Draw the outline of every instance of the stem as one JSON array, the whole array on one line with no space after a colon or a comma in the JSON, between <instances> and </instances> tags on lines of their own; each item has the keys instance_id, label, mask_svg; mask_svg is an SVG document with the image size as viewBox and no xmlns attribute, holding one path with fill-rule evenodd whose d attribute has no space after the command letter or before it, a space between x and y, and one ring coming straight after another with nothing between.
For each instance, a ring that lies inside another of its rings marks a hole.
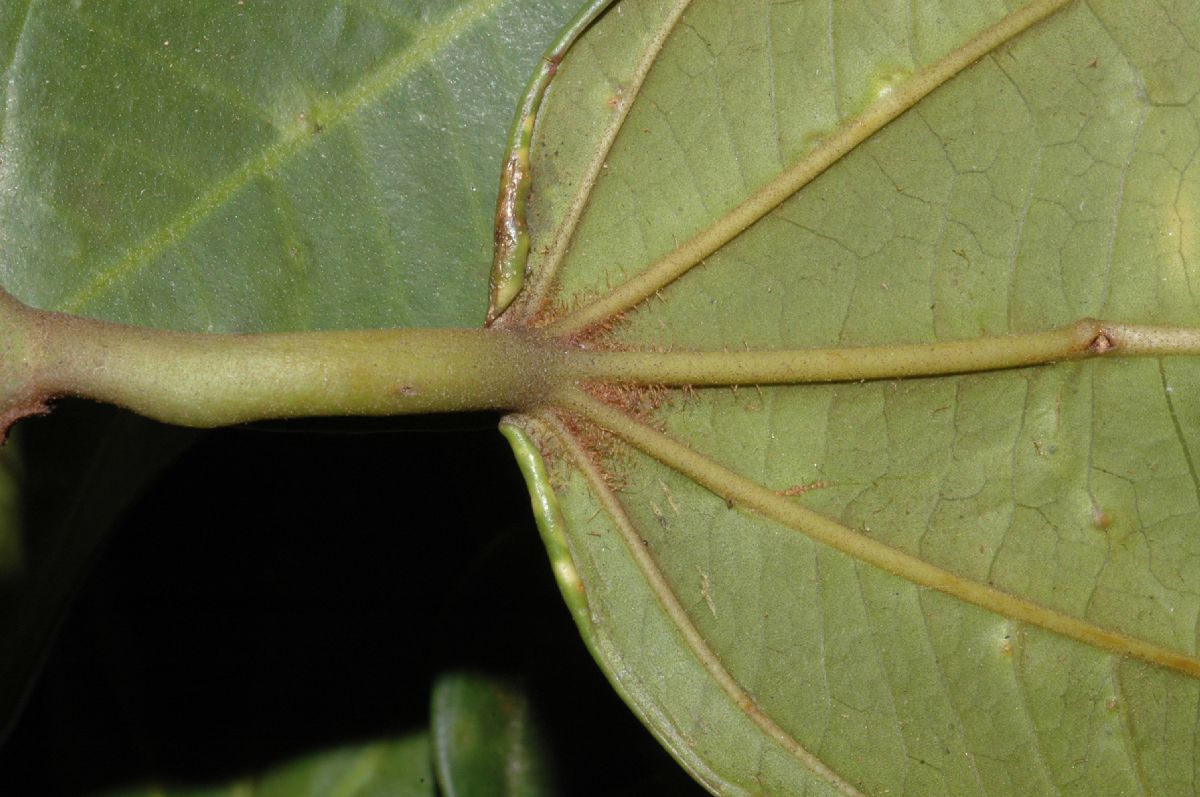
<instances>
[{"instance_id":1,"label":"stem","mask_svg":"<svg viewBox=\"0 0 1200 797\"><path fill-rule=\"evenodd\" d=\"M262 419L330 415L381 415L528 408L545 402L562 358L533 333L479 329L394 329L247 335L198 334L151 330L21 307L33 345L33 383L38 397L79 396L116 404L161 421L189 426L210 427Z\"/></svg>"}]
</instances>

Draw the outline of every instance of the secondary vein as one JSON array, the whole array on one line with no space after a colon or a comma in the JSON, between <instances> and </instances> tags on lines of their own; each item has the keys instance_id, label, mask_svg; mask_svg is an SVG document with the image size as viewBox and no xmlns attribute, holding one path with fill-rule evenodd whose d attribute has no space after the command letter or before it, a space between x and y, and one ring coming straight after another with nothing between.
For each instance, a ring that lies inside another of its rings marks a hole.
<instances>
[{"instance_id":1,"label":"secondary vein","mask_svg":"<svg viewBox=\"0 0 1200 797\"><path fill-rule=\"evenodd\" d=\"M635 275L594 301L581 307L547 328L551 334L566 336L586 331L636 306L678 279L758 221L842 158L937 88L990 52L1067 5L1072 0L1035 0L1003 18L939 60L923 68L881 96L863 112L847 119L803 158L710 225Z\"/></svg>"},{"instance_id":2,"label":"secondary vein","mask_svg":"<svg viewBox=\"0 0 1200 797\"><path fill-rule=\"evenodd\" d=\"M966 578L883 543L783 497L634 418L576 389L559 397L563 404L616 435L628 444L673 469L727 501L802 533L819 543L895 575L921 587L934 589L989 611L1122 656L1127 656L1193 677L1200 677L1200 658L1074 617L996 588Z\"/></svg>"},{"instance_id":3,"label":"secondary vein","mask_svg":"<svg viewBox=\"0 0 1200 797\"><path fill-rule=\"evenodd\" d=\"M1084 318L1070 325L1044 331L933 342L801 349L754 349L739 351L602 351L572 350L573 373L583 380L679 386L709 386L799 384L909 378L1009 369L1096 357L1200 355L1200 329L1135 325Z\"/></svg>"}]
</instances>

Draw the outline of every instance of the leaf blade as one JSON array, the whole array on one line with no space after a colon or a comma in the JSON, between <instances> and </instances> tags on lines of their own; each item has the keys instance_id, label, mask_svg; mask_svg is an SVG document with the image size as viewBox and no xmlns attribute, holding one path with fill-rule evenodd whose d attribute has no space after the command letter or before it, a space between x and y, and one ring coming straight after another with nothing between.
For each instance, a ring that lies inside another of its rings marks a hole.
<instances>
[{"instance_id":1,"label":"leaf blade","mask_svg":"<svg viewBox=\"0 0 1200 797\"><path fill-rule=\"evenodd\" d=\"M1175 403L1196 370L1187 358L1086 363L908 381L662 392L651 371L628 385L590 386L609 407L596 411L564 397L558 438L542 441L599 641L592 641L628 700L653 704L641 714L681 759L699 759L714 792L817 789L816 767L767 766L762 726L738 743L724 738L740 721L707 722L715 675L674 693L658 682L694 673L704 647L754 705L853 789L927 794L1182 793L1197 764L1183 748L1194 735L1195 680L1041 631L1011 607L990 613L922 589L922 579L901 578L807 541L788 541L763 506L801 504L870 540L1091 629L1145 641L1149 661L1195 661L1194 567L1172 565L1166 584L1148 563L1191 550L1180 534L1197 513L1190 420ZM578 338L579 345L636 352L727 352L920 343L1045 330L1092 314L1134 323L1196 325L1198 307L1178 281L1195 257L1162 251L1163 196L1192 195L1196 179L1160 171L1170 148L1144 135L1146 119L1172 115L1137 93L1139 60L1120 51L1145 21L1112 8L1073 6L975 65L882 129L810 184L649 301ZM689 10L618 137L558 280L552 329L571 336L573 312L650 267L756 184L745 172L782 158L778 133L760 120L792 102L817 119L846 114L919 57L935 58L997 19L994 6L963 4L940 32L920 6L904 27L877 23L850 7L810 29L843 32L822 64L841 82L795 88L797 98L761 100L771 82L762 54L805 26L786 28L757 8L701 1ZM664 432L719 465L706 480L654 445L633 453L617 442L634 425ZM550 154L564 133L550 101L539 136ZM648 559L663 586L650 598L633 562ZM1148 715L1176 730L1169 744L1144 731ZM568 56L560 84L579 101L589 90L572 85ZM736 84L758 99L741 104L720 87ZM1078 686L1048 672L1049 660L1079 676ZM751 515L736 510L750 491L763 498ZM1080 786L1075 765L1103 759ZM816 5L794 4L783 12L821 14ZM753 491L732 486L733 473L749 477ZM638 612L657 618L639 636ZM1179 713L1158 710L1168 693Z\"/></svg>"},{"instance_id":2,"label":"leaf blade","mask_svg":"<svg viewBox=\"0 0 1200 797\"><path fill-rule=\"evenodd\" d=\"M28 15L7 20L3 31L14 43L8 75L0 214L21 221L1 242L6 287L29 303L159 327L241 331L407 325L478 325L483 316L492 196L502 146L491 132L506 125L525 65L535 62L539 42L571 13L568 0L541 3L538 15L516 0L350 7L314 0L282 18L254 5L157 10L132 1L70 10L31 6Z\"/></svg>"}]
</instances>

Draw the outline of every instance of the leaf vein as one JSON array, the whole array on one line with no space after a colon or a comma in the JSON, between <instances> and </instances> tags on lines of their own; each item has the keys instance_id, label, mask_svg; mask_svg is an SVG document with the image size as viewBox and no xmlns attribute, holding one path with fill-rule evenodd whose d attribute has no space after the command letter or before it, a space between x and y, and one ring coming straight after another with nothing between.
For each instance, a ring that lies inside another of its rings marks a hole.
<instances>
[{"instance_id":1,"label":"leaf vein","mask_svg":"<svg viewBox=\"0 0 1200 797\"><path fill-rule=\"evenodd\" d=\"M17 25L16 34L13 38L7 61L0 71L0 78L7 76L17 62L19 57L22 43L29 28L29 24L33 14L33 0L27 0L21 15L21 22ZM6 86L8 81L4 81Z\"/></svg>"},{"instance_id":2,"label":"leaf vein","mask_svg":"<svg viewBox=\"0 0 1200 797\"><path fill-rule=\"evenodd\" d=\"M1105 650L1194 677L1200 677L1200 658L1077 618L944 569L852 529L839 522L794 503L712 459L577 389L563 395L564 404L643 452L727 500L734 500L745 508L803 534L820 543L924 587L930 588L1017 621L1025 622Z\"/></svg>"},{"instance_id":3,"label":"leaf vein","mask_svg":"<svg viewBox=\"0 0 1200 797\"><path fill-rule=\"evenodd\" d=\"M924 605L925 601L922 595L917 595L920 608L921 628L923 632L938 684L942 690L946 704L953 714L954 722L951 728L961 734L966 727L962 712L955 697L950 681L943 666L935 640L938 636L929 625L930 613ZM961 751L962 757L966 761L979 795L983 795L987 793L974 749L969 744L962 744Z\"/></svg>"},{"instance_id":4,"label":"leaf vein","mask_svg":"<svg viewBox=\"0 0 1200 797\"><path fill-rule=\"evenodd\" d=\"M552 236L549 251L525 289L528 297L525 301L531 316L544 308L584 214L590 203L604 165L618 136L624 127L635 100L666 42L693 0L678 0L651 39L643 57L635 67L632 78L624 88L620 104L602 133L592 157L585 169L577 190Z\"/></svg>"},{"instance_id":5,"label":"leaf vein","mask_svg":"<svg viewBox=\"0 0 1200 797\"><path fill-rule=\"evenodd\" d=\"M1119 661L1115 660L1110 665L1114 698L1119 715L1122 742L1131 763L1135 782L1142 797L1148 797L1152 792L1150 787L1142 758L1138 751L1134 729L1134 720L1125 696L1125 691L1121 682L1121 666Z\"/></svg>"},{"instance_id":6,"label":"leaf vein","mask_svg":"<svg viewBox=\"0 0 1200 797\"><path fill-rule=\"evenodd\" d=\"M1021 676L1021 664L1023 660L1020 650L1012 650L1009 655L1009 672L1011 676L1013 689L1019 697L1019 715L1031 739L1035 758L1045 783L1049 785L1055 794L1062 795L1062 787L1055 778L1048 762L1042 735L1039 731L1030 709L1028 692L1024 687L1025 680ZM1023 646L1028 644L1028 634L1014 628L1011 634L1017 644Z\"/></svg>"},{"instance_id":7,"label":"leaf vein","mask_svg":"<svg viewBox=\"0 0 1200 797\"><path fill-rule=\"evenodd\" d=\"M860 114L844 119L831 134L792 166L751 194L748 198L672 251L656 260L635 276L589 304L584 305L547 328L551 334L564 336L584 331L638 305L700 264L709 256L753 225L924 98L985 55L1067 5L1071 0L1036 0L1008 15L947 55L920 70L870 105Z\"/></svg>"}]
</instances>

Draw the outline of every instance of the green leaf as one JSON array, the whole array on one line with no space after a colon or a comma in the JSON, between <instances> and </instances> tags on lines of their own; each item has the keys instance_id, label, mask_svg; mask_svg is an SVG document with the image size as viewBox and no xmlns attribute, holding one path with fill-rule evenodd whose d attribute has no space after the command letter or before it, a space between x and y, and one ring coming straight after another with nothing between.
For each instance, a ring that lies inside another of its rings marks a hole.
<instances>
[{"instance_id":1,"label":"green leaf","mask_svg":"<svg viewBox=\"0 0 1200 797\"><path fill-rule=\"evenodd\" d=\"M526 692L517 686L493 677L467 673L449 673L440 676L434 686L432 702L432 728L435 765L442 793L448 797L536 797L555 793L545 741Z\"/></svg>"},{"instance_id":2,"label":"green leaf","mask_svg":"<svg viewBox=\"0 0 1200 797\"><path fill-rule=\"evenodd\" d=\"M171 4L127 0L101 3L8 3L0 12L0 69L6 80L0 159L0 276L8 290L32 305L159 327L235 331L396 326L479 325L484 317L497 178L506 129L520 88L546 42L571 14L572 0L458 0L451 2L342 3L320 0L290 3L286 15L270 3Z\"/></svg>"},{"instance_id":3,"label":"green leaf","mask_svg":"<svg viewBox=\"0 0 1200 797\"><path fill-rule=\"evenodd\" d=\"M427 734L421 733L317 754L279 766L266 773L222 786L151 786L109 793L108 797L138 797L156 795L167 797L241 797L248 794L258 797L434 797L437 793L430 765L430 746Z\"/></svg>"},{"instance_id":4,"label":"green leaf","mask_svg":"<svg viewBox=\"0 0 1200 797\"><path fill-rule=\"evenodd\" d=\"M509 421L523 462L537 443L551 475L526 467L557 572L587 639L616 688L686 768L716 794L1193 794L1198 774L1200 523L1200 362L1165 356L1072 362L937 377L699 388L593 384L553 408ZM1198 272L1200 5L1150 3L756 4L717 0L623 0L571 49L544 103L533 143L530 282L509 319L593 349L714 353L695 358L702 375L723 352L749 352L874 345L884 361L901 345L1035 333L1091 316L1126 323L1197 326L1200 312L1191 284Z\"/></svg>"}]
</instances>

